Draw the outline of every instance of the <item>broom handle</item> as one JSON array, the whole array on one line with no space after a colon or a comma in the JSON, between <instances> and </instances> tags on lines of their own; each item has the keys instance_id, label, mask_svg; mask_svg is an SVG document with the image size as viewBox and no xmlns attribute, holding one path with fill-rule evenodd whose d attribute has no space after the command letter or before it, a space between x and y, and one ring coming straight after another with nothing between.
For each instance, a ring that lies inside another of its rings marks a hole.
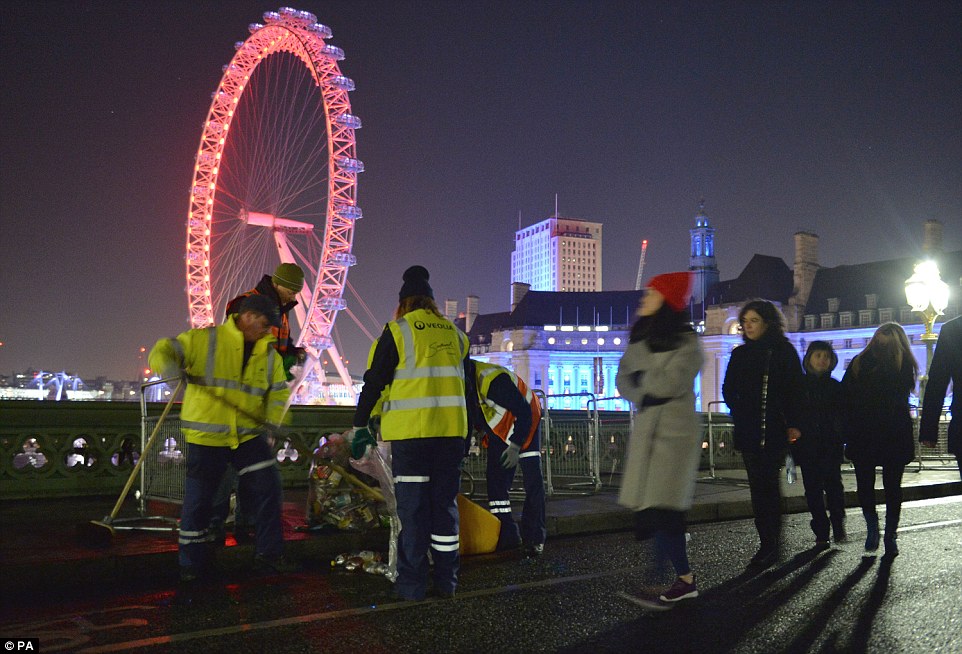
<instances>
[{"instance_id":1,"label":"broom handle","mask_svg":"<svg viewBox=\"0 0 962 654\"><path fill-rule=\"evenodd\" d=\"M176 388L168 401L151 434L144 445L143 450L128 479L110 515L111 521L116 517L146 458L152 444L159 431L162 424L171 409L176 398L184 383L183 379L180 379Z\"/></svg>"}]
</instances>

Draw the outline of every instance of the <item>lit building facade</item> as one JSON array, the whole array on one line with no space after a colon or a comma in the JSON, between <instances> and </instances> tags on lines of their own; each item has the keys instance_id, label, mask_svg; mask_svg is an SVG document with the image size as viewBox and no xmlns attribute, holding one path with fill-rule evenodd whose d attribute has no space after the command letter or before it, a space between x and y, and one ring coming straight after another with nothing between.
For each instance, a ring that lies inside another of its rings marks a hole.
<instances>
[{"instance_id":1,"label":"lit building facade","mask_svg":"<svg viewBox=\"0 0 962 654\"><path fill-rule=\"evenodd\" d=\"M926 347L921 338L925 326L905 302L904 285L919 256L823 269L817 262L818 235L801 231L795 235L795 269L789 268L781 258L756 254L737 278L713 284L705 294L702 342L705 357L702 369L695 383L696 411L727 411L720 392L732 350L743 342L737 319L739 308L751 298L766 298L777 304L786 316L788 337L801 356L813 340L829 341L839 356L839 365L833 374L840 379L848 363L864 348L880 324L893 320L904 327L922 375L926 373ZM458 325L469 333L472 357L508 367L549 396L548 405L550 409L584 409L594 402L603 410L627 410L630 404L618 395L615 377L643 291L573 292L528 291L527 284L513 284L512 311L492 314L475 314L469 326L461 318ZM962 252L943 253L939 247L929 245L923 255L935 258L949 287L949 306L934 328L962 313ZM707 273L712 275L714 249L698 251ZM707 219L699 224L697 216L692 238L710 235ZM935 227L926 222L926 243L939 242L927 232Z\"/></svg>"},{"instance_id":2,"label":"lit building facade","mask_svg":"<svg viewBox=\"0 0 962 654\"><path fill-rule=\"evenodd\" d=\"M511 281L526 283L535 291L593 292L602 290L602 224L554 216L515 232L515 247L511 259Z\"/></svg>"}]
</instances>

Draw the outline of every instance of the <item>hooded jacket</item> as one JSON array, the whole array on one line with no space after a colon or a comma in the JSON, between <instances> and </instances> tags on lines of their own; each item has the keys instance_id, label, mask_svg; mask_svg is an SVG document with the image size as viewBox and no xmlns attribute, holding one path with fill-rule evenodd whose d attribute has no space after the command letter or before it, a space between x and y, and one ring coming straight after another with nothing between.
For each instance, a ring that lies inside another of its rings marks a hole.
<instances>
[{"instance_id":1,"label":"hooded jacket","mask_svg":"<svg viewBox=\"0 0 962 654\"><path fill-rule=\"evenodd\" d=\"M793 456L797 462L803 465L816 459L831 457L841 462L843 451L843 436L842 423L843 399L841 382L833 378L831 374L838 364L837 354L832 349L831 354L832 358L830 368L822 374L817 374L809 367L813 351L810 347L803 360L804 375L802 385L803 416L802 437L791 446Z\"/></svg>"}]
</instances>

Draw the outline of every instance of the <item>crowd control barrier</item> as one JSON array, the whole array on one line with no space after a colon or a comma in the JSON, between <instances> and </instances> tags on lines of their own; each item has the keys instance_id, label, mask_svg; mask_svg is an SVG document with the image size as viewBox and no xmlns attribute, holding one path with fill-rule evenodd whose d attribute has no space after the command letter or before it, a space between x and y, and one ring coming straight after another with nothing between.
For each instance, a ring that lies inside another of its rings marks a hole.
<instances>
[{"instance_id":1,"label":"crowd control barrier","mask_svg":"<svg viewBox=\"0 0 962 654\"><path fill-rule=\"evenodd\" d=\"M148 502L157 502L181 505L183 501L184 487L186 472L186 445L181 434L179 413L170 412L160 426L160 430L149 451L143 451L146 439L156 426L161 414L156 403L148 404L148 396L158 396L169 389L164 380L155 380L143 383L140 394L142 427L141 454L146 457L142 467L139 491L135 495L139 501L139 509L142 515L146 514Z\"/></svg>"}]
</instances>

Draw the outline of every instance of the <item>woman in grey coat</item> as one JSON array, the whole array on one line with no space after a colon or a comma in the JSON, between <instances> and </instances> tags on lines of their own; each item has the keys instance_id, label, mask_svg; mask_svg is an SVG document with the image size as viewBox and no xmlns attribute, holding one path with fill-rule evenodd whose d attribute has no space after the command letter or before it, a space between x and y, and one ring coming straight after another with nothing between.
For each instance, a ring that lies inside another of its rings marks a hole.
<instances>
[{"instance_id":1,"label":"woman in grey coat","mask_svg":"<svg viewBox=\"0 0 962 654\"><path fill-rule=\"evenodd\" d=\"M639 319L633 327L628 347L620 362L616 382L621 395L632 402L638 411L629 443L619 502L636 512L637 537L641 540L654 537L658 556L670 559L678 577L673 585L655 598L622 594L626 599L650 609L666 609L679 600L698 597L695 579L687 558L685 513L692 503L696 475L700 459L702 437L694 406L694 380L702 366L702 351L698 338L690 326L687 311L691 282L691 273L679 272L656 276L650 282L638 311Z\"/></svg>"}]
</instances>

